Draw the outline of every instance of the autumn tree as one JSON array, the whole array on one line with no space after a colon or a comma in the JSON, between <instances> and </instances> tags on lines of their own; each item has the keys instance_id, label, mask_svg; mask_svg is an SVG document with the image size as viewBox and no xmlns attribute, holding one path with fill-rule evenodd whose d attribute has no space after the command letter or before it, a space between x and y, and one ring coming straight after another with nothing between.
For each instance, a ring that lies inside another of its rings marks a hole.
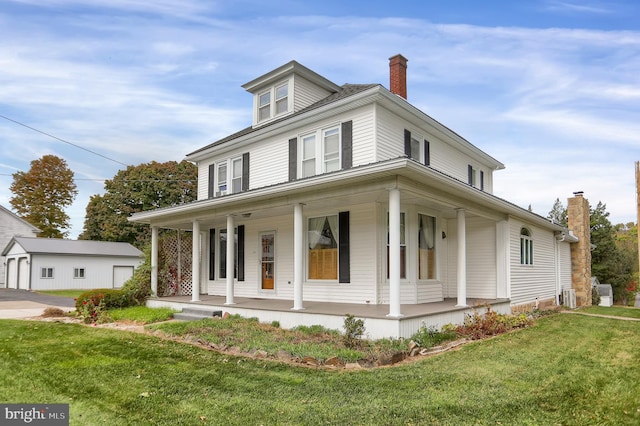
<instances>
[{"instance_id":1,"label":"autumn tree","mask_svg":"<svg viewBox=\"0 0 640 426\"><path fill-rule=\"evenodd\" d=\"M86 215L83 231L79 239L128 242L142 249L150 239L150 230L147 225L129 222L128 219L133 213L190 202L197 198L197 167L191 163L184 161L178 163L174 161L159 163L155 161L135 166L128 166L125 170L121 170L110 180L105 181L105 195L95 195L91 197L86 209Z\"/></svg>"},{"instance_id":2,"label":"autumn tree","mask_svg":"<svg viewBox=\"0 0 640 426\"><path fill-rule=\"evenodd\" d=\"M19 216L41 230L40 237L55 238L62 238L69 234L66 230L70 228L69 217L65 212L65 208L72 204L78 191L74 179L74 174L68 167L64 160L54 155L44 155L42 158L32 161L29 171L25 172L20 171L13 174L13 181L9 190L15 195L10 199L10 203Z\"/></svg>"}]
</instances>

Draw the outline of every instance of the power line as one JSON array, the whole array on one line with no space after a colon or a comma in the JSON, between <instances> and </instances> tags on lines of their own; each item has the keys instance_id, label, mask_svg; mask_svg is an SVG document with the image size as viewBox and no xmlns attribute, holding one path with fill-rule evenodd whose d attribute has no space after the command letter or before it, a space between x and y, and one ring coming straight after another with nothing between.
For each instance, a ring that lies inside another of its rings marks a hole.
<instances>
[{"instance_id":1,"label":"power line","mask_svg":"<svg viewBox=\"0 0 640 426\"><path fill-rule=\"evenodd\" d=\"M128 164L123 163L119 161L96 152L73 143L58 137L35 128L0 114L0 117L4 119L39 133L62 142L68 144L77 148L111 161L124 166L128 166Z\"/></svg>"}]
</instances>

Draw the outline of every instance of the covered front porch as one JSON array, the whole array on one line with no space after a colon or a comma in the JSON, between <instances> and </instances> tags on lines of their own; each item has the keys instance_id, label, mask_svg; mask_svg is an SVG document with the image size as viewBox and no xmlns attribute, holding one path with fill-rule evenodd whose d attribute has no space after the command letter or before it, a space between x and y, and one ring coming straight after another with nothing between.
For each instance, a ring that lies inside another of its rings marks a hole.
<instances>
[{"instance_id":1,"label":"covered front porch","mask_svg":"<svg viewBox=\"0 0 640 426\"><path fill-rule=\"evenodd\" d=\"M417 304L407 304L401 306L403 317L389 317L389 305L374 304L335 303L306 301L304 310L293 310L292 300L236 297L233 305L226 305L224 296L202 295L199 301L193 301L191 296L181 296L154 298L147 300L148 307L169 307L180 311L186 308L217 310L247 317L256 317L262 322L279 322L280 326L287 329L302 325L308 326L321 325L330 329L342 330L345 316L350 314L365 321L367 338L376 339L394 337L409 338L423 326L440 328L447 324L461 324L466 316L475 312L484 313L489 308L495 312L507 314L511 312L510 299L480 299L468 298L466 307L457 306L457 299L447 298L440 302Z\"/></svg>"}]
</instances>

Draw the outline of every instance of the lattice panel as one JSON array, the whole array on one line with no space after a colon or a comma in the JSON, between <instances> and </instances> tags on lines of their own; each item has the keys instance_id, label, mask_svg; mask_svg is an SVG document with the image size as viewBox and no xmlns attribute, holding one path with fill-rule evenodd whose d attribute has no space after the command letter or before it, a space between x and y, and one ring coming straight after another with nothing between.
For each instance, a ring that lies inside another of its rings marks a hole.
<instances>
[{"instance_id":1,"label":"lattice panel","mask_svg":"<svg viewBox=\"0 0 640 426\"><path fill-rule=\"evenodd\" d=\"M166 231L159 239L158 268L159 266L158 283L158 296L192 295L192 282L192 241L190 232L176 231Z\"/></svg>"}]
</instances>

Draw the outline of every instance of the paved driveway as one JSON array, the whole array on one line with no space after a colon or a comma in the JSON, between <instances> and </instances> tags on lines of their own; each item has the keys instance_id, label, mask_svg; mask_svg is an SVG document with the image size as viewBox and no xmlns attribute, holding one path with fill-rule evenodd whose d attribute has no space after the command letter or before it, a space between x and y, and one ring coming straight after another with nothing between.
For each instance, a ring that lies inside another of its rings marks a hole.
<instances>
[{"instance_id":1,"label":"paved driveway","mask_svg":"<svg viewBox=\"0 0 640 426\"><path fill-rule=\"evenodd\" d=\"M41 315L46 308L51 307L57 307L66 311L71 311L75 309L73 298L45 295L25 290L5 289L0 289L0 319L12 319L33 317Z\"/></svg>"}]
</instances>

